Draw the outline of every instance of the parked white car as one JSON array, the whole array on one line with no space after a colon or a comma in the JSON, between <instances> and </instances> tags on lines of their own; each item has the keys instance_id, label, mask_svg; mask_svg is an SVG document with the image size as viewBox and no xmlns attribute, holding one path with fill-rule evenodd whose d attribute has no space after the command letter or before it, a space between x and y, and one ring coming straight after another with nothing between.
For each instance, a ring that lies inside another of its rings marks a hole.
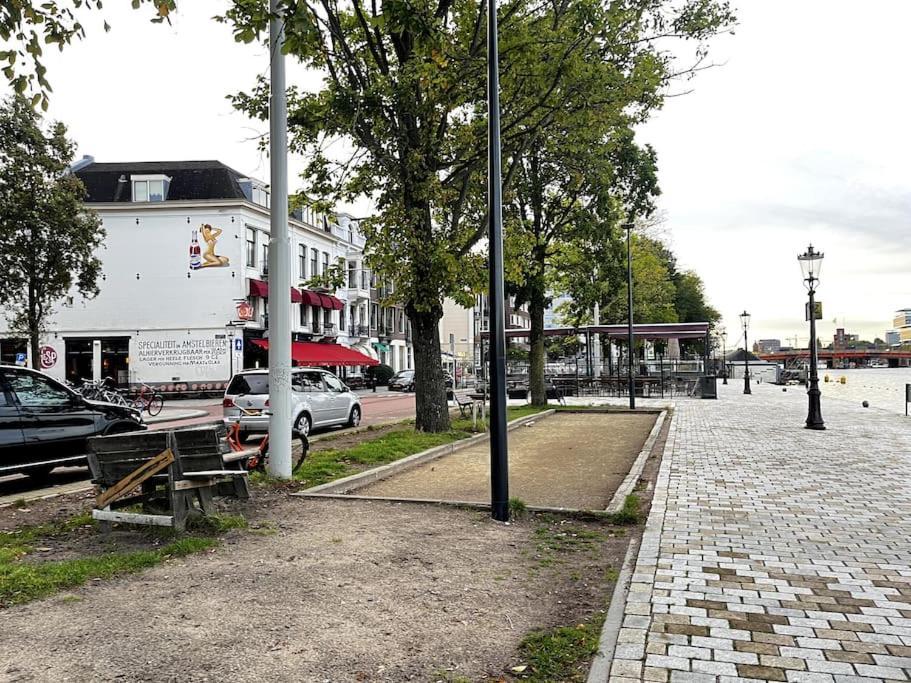
<instances>
[{"instance_id":1,"label":"parked white car","mask_svg":"<svg viewBox=\"0 0 911 683\"><path fill-rule=\"evenodd\" d=\"M359 398L333 374L320 368L292 368L292 425L295 432L308 435L312 429L339 425L356 426L361 422L362 410ZM244 370L233 377L226 390L223 402L223 420L229 424L239 423L241 439L252 433L267 433L269 420L269 386L267 369Z\"/></svg>"}]
</instances>

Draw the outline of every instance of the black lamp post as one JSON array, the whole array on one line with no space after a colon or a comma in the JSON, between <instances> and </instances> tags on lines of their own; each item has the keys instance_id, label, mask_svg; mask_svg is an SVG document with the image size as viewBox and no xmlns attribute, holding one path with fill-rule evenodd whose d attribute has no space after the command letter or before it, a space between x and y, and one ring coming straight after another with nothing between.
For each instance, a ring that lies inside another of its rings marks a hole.
<instances>
[{"instance_id":1,"label":"black lamp post","mask_svg":"<svg viewBox=\"0 0 911 683\"><path fill-rule=\"evenodd\" d=\"M721 328L719 332L721 337L723 350L722 359L722 366L723 384L726 385L728 384L728 372L726 358L726 328Z\"/></svg>"},{"instance_id":2,"label":"black lamp post","mask_svg":"<svg viewBox=\"0 0 911 683\"><path fill-rule=\"evenodd\" d=\"M744 361L745 365L744 370L744 394L751 394L749 371L749 357L747 333L750 319L750 314L745 311L740 316L744 333Z\"/></svg>"},{"instance_id":3,"label":"black lamp post","mask_svg":"<svg viewBox=\"0 0 911 683\"><path fill-rule=\"evenodd\" d=\"M810 326L810 364L808 386L808 395L809 407L805 425L807 429L825 430L825 425L821 413L817 370L818 360L818 353L816 335L815 289L819 280L818 276L824 254L815 250L810 244L807 251L798 257L809 298L808 307L808 315Z\"/></svg>"},{"instance_id":4,"label":"black lamp post","mask_svg":"<svg viewBox=\"0 0 911 683\"><path fill-rule=\"evenodd\" d=\"M632 221L625 223L624 227L627 233L628 299L628 383L629 405L629 409L635 409L635 400L634 361L633 301L633 286L631 264L631 235L633 227Z\"/></svg>"}]
</instances>

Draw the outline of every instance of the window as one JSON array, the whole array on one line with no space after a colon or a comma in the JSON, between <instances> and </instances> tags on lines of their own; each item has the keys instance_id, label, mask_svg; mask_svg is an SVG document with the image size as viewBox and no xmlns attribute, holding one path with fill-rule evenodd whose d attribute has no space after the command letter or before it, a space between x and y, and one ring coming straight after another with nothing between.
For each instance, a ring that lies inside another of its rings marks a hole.
<instances>
[{"instance_id":1,"label":"window","mask_svg":"<svg viewBox=\"0 0 911 683\"><path fill-rule=\"evenodd\" d=\"M361 289L366 290L368 289L368 271L365 269L361 269Z\"/></svg>"},{"instance_id":2,"label":"window","mask_svg":"<svg viewBox=\"0 0 911 683\"><path fill-rule=\"evenodd\" d=\"M311 308L311 319L312 321L311 332L318 333L320 329L319 320L320 320L319 316L320 308L315 306Z\"/></svg>"},{"instance_id":3,"label":"window","mask_svg":"<svg viewBox=\"0 0 911 683\"><path fill-rule=\"evenodd\" d=\"M349 261L348 264L348 288L355 288L357 285L357 272L356 267L357 265L355 261Z\"/></svg>"},{"instance_id":4,"label":"window","mask_svg":"<svg viewBox=\"0 0 911 683\"><path fill-rule=\"evenodd\" d=\"M134 202L160 202L166 199L170 179L166 176L161 175L157 176L132 176L132 198Z\"/></svg>"},{"instance_id":5,"label":"window","mask_svg":"<svg viewBox=\"0 0 911 683\"><path fill-rule=\"evenodd\" d=\"M269 246L267 242L262 245L262 264L261 269L264 271L268 270L269 264L268 255L269 257Z\"/></svg>"},{"instance_id":6,"label":"window","mask_svg":"<svg viewBox=\"0 0 911 683\"><path fill-rule=\"evenodd\" d=\"M328 391L339 393L343 392L343 386L341 382L334 376L327 373L323 374L323 378L327 386Z\"/></svg>"},{"instance_id":7,"label":"window","mask_svg":"<svg viewBox=\"0 0 911 683\"><path fill-rule=\"evenodd\" d=\"M61 386L54 382L44 377L27 373L15 373L7 377L10 387L16 395L21 406L26 407L44 407L67 406L72 403L72 395Z\"/></svg>"},{"instance_id":8,"label":"window","mask_svg":"<svg viewBox=\"0 0 911 683\"><path fill-rule=\"evenodd\" d=\"M345 309L344 307L339 310L339 331L342 332L344 331L346 326L345 319Z\"/></svg>"},{"instance_id":9,"label":"window","mask_svg":"<svg viewBox=\"0 0 911 683\"><path fill-rule=\"evenodd\" d=\"M323 251L322 273L320 273L324 275L328 272L329 266L329 253Z\"/></svg>"},{"instance_id":10,"label":"window","mask_svg":"<svg viewBox=\"0 0 911 683\"><path fill-rule=\"evenodd\" d=\"M261 186L254 185L252 189L252 201L261 206L268 208L270 207L270 193Z\"/></svg>"},{"instance_id":11,"label":"window","mask_svg":"<svg viewBox=\"0 0 911 683\"><path fill-rule=\"evenodd\" d=\"M370 329L377 329L378 308L378 304L371 304L370 315Z\"/></svg>"},{"instance_id":12,"label":"window","mask_svg":"<svg viewBox=\"0 0 911 683\"><path fill-rule=\"evenodd\" d=\"M405 318L404 311L399 310L398 313L399 319L399 323L398 328L399 332L404 333L405 331Z\"/></svg>"},{"instance_id":13,"label":"window","mask_svg":"<svg viewBox=\"0 0 911 683\"><path fill-rule=\"evenodd\" d=\"M246 266L248 267L255 268L256 264L255 258L256 256L256 230L248 226L246 228Z\"/></svg>"},{"instance_id":14,"label":"window","mask_svg":"<svg viewBox=\"0 0 911 683\"><path fill-rule=\"evenodd\" d=\"M299 319L301 327L306 327L308 323L307 317L307 313L308 307L304 304L299 304Z\"/></svg>"},{"instance_id":15,"label":"window","mask_svg":"<svg viewBox=\"0 0 911 683\"><path fill-rule=\"evenodd\" d=\"M294 373L292 377L292 387L295 391L308 393L321 392L324 390L322 378L322 373L311 371Z\"/></svg>"},{"instance_id":16,"label":"window","mask_svg":"<svg viewBox=\"0 0 911 683\"><path fill-rule=\"evenodd\" d=\"M311 249L310 270L310 277L316 277L319 275L318 268L318 253L319 253L317 249Z\"/></svg>"},{"instance_id":17,"label":"window","mask_svg":"<svg viewBox=\"0 0 911 683\"><path fill-rule=\"evenodd\" d=\"M306 279L306 245L299 245L299 279Z\"/></svg>"}]
</instances>

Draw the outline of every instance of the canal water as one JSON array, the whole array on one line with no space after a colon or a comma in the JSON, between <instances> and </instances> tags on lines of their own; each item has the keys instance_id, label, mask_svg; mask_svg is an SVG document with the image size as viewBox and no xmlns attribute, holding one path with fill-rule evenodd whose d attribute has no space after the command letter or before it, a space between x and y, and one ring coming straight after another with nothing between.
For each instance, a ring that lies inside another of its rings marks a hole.
<instances>
[{"instance_id":1,"label":"canal water","mask_svg":"<svg viewBox=\"0 0 911 683\"><path fill-rule=\"evenodd\" d=\"M835 370L819 370L820 384L823 400L831 398L853 402L860 404L865 400L869 402L871 408L876 408L904 415L905 409L905 384L911 382L911 368L872 368L870 369ZM845 384L838 383L841 377L845 377ZM824 382L825 375L829 376L829 383ZM825 416L825 407L823 403L823 416Z\"/></svg>"}]
</instances>

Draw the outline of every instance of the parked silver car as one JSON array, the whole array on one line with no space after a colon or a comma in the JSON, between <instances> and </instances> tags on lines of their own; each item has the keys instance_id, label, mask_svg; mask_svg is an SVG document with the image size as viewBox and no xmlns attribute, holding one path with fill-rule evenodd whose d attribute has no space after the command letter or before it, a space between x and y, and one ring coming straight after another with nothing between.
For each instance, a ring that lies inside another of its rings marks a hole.
<instances>
[{"instance_id":1,"label":"parked silver car","mask_svg":"<svg viewBox=\"0 0 911 683\"><path fill-rule=\"evenodd\" d=\"M356 426L361 422L362 410L359 398L333 374L318 368L292 368L292 423L294 431L308 435L311 429L341 425ZM223 402L224 421L229 424L240 423L241 438L253 433L268 433L269 411L268 369L244 370L233 377L226 390Z\"/></svg>"}]
</instances>

